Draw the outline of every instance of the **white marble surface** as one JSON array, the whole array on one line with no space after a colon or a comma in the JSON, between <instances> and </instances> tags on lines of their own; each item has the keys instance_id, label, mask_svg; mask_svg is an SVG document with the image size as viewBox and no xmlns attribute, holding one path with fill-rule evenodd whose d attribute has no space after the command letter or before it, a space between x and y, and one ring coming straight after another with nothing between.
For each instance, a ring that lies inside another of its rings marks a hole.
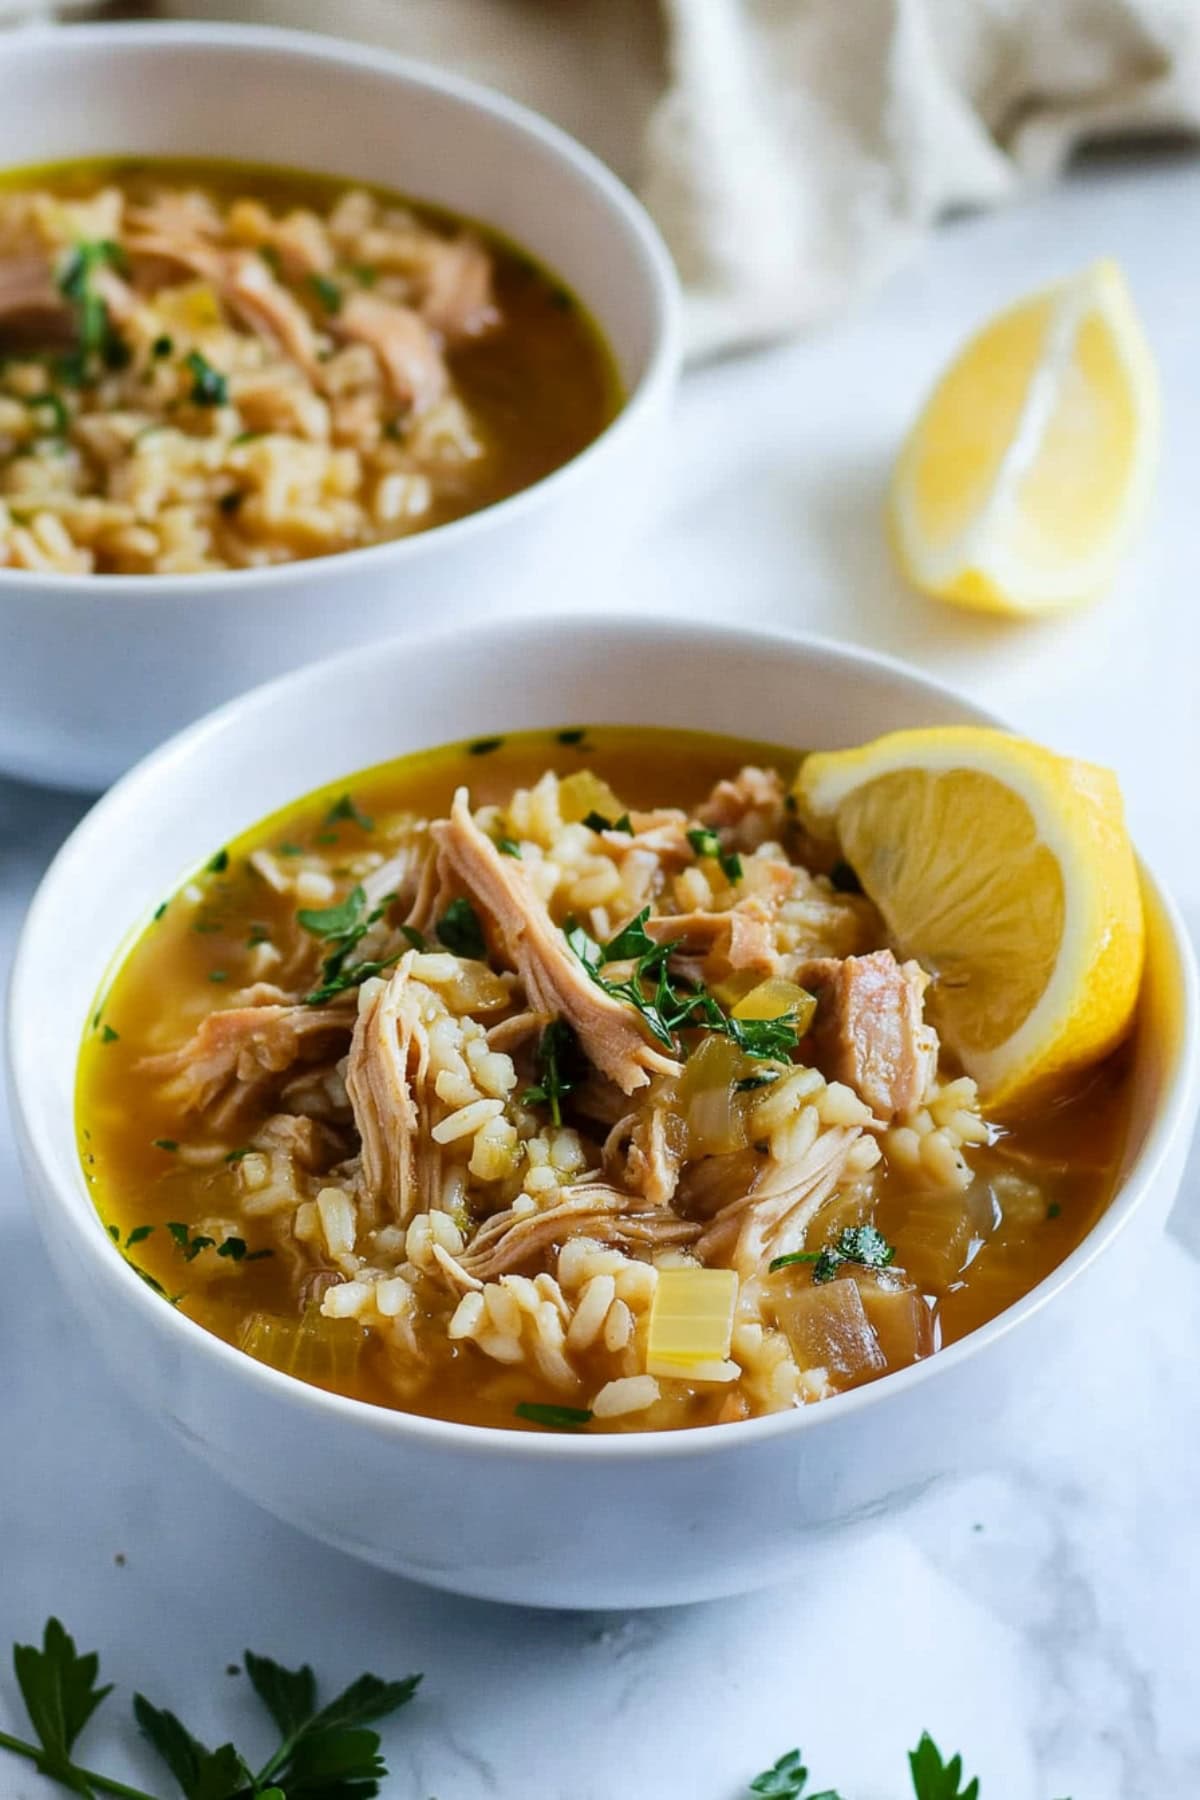
<instances>
[{"instance_id":1,"label":"white marble surface","mask_svg":"<svg viewBox=\"0 0 1200 1800\"><path fill-rule=\"evenodd\" d=\"M68 1315L25 1212L6 1122L0 1111L0 1197L6 1281L0 1318L0 1639L34 1634L58 1610L127 1693L136 1684L215 1732L240 1723L246 1687L221 1673L246 1644L337 1676L425 1669L424 1695L388 1736L395 1800L737 1800L750 1775L799 1742L818 1781L856 1800L896 1800L907 1791L903 1753L925 1726L983 1777L983 1800L1189 1800L1200 1791L1196 1557L1200 1491L1200 1407L1195 1370L1200 1318L1200 1171L1194 1166L1165 1244L1109 1333L1035 1409L990 1476L941 1493L856 1541L816 1546L803 1582L742 1600L630 1617L526 1614L432 1595L313 1546L228 1492L119 1394ZM617 604L802 625L894 650L986 697L1033 733L1119 767L1137 835L1199 924L1200 613L1194 595L1196 510L1200 163L1185 159L1094 167L1063 190L1004 216L956 224L870 308L822 337L692 376L678 413L676 465L664 469L659 524L626 571ZM1116 593L1080 618L1024 629L956 615L913 600L893 577L879 531L880 485L919 392L958 336L1005 296L1107 251L1126 264L1162 364L1168 412L1164 466L1154 518ZM0 784L0 961L6 960L27 895L81 803ZM150 1779L119 1698L93 1744L93 1759ZM0 1757L2 1800L42 1800L43 1783ZM11 1688L0 1675L0 1725L11 1719Z\"/></svg>"}]
</instances>

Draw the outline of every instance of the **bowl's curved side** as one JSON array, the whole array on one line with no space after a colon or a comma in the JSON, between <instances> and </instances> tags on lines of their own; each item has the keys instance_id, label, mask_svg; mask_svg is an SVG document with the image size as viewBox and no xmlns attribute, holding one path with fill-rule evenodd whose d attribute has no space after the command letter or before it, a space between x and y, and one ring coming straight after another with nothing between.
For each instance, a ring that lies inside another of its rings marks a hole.
<instances>
[{"instance_id":1,"label":"bowl's curved side","mask_svg":"<svg viewBox=\"0 0 1200 1800\"><path fill-rule=\"evenodd\" d=\"M387 53L304 34L226 25L127 25L9 34L0 43L0 78L13 103L0 111L0 167L114 152L194 154L305 167L395 186L489 224L531 251L578 293L614 349L627 401L598 439L558 470L510 498L427 533L307 562L209 574L96 578L0 570L0 768L66 785L100 786L188 719L284 669L394 632L417 620L478 617L500 601L511 611L539 603L573 572L603 568L635 528L654 492L653 470L681 359L680 293L670 258L643 208L597 159L551 124L496 93Z\"/></svg>"},{"instance_id":2,"label":"bowl's curved side","mask_svg":"<svg viewBox=\"0 0 1200 1800\"><path fill-rule=\"evenodd\" d=\"M909 722L994 721L947 690L889 661L803 639L646 621L631 624L578 620L548 639L537 621L384 645L290 677L225 708L152 756L94 808L59 854L31 907L12 974L8 1049L16 1118L38 1220L76 1306L88 1316L120 1375L198 1451L268 1508L352 1552L427 1582L485 1596L557 1605L644 1605L737 1590L780 1577L799 1562L814 1532L852 1522L985 1455L1006 1407L1026 1403L1038 1367L1057 1367L1072 1318L1085 1330L1105 1281L1122 1274L1122 1259L1101 1254L1117 1234L1154 1223L1177 1183L1195 1102L1197 1000L1194 967L1180 923L1147 877L1154 924L1136 1143L1124 1189L1096 1231L1039 1289L991 1325L919 1367L818 1407L709 1432L556 1439L454 1426L343 1401L261 1367L162 1305L114 1253L95 1215L75 1153L72 1115L77 1033L116 942L211 848L298 792L412 747L510 729L591 722L690 724L699 716L716 731L835 746Z\"/></svg>"}]
</instances>

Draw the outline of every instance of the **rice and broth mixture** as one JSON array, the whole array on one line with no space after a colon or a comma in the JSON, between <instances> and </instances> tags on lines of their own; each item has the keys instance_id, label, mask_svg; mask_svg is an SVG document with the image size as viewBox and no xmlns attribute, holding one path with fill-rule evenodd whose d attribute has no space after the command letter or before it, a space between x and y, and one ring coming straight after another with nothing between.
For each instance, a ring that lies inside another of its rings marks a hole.
<instances>
[{"instance_id":1,"label":"rice and broth mixture","mask_svg":"<svg viewBox=\"0 0 1200 1800\"><path fill-rule=\"evenodd\" d=\"M1111 1060L1073 1097L1003 1129L982 1115L975 1087L941 1056L924 972L893 957L878 915L832 847L806 842L787 799L796 757L693 734L573 729L483 742L406 760L308 800L224 849L157 913L92 1019L80 1069L80 1145L97 1204L118 1247L149 1281L191 1317L264 1361L335 1390L398 1408L493 1426L620 1430L722 1423L815 1402L922 1358L1013 1302L1076 1245L1109 1199L1124 1117L1122 1060Z\"/></svg>"},{"instance_id":2,"label":"rice and broth mixture","mask_svg":"<svg viewBox=\"0 0 1200 1800\"><path fill-rule=\"evenodd\" d=\"M464 515L531 484L582 450L613 416L620 398L610 359L591 323L564 289L497 238L396 197L316 176L209 163L88 163L6 177L0 188L0 567L59 573L177 574L278 564L383 542Z\"/></svg>"}]
</instances>

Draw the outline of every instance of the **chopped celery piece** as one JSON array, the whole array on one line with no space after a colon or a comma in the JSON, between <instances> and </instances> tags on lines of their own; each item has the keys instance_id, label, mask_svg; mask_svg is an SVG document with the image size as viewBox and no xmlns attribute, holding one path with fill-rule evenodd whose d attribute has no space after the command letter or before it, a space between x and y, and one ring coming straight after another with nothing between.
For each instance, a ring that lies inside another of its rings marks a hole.
<instances>
[{"instance_id":1,"label":"chopped celery piece","mask_svg":"<svg viewBox=\"0 0 1200 1800\"><path fill-rule=\"evenodd\" d=\"M738 1292L738 1278L734 1270L698 1268L665 1269L659 1272L650 1318L647 1357L648 1374L698 1379L729 1379L714 1370L728 1359Z\"/></svg>"},{"instance_id":2,"label":"chopped celery piece","mask_svg":"<svg viewBox=\"0 0 1200 1800\"><path fill-rule=\"evenodd\" d=\"M945 1291L958 1277L966 1261L972 1235L971 1216L962 1194L918 1195L908 1204L902 1223L890 1234L895 1250L895 1266L903 1269L923 1292L935 1294Z\"/></svg>"},{"instance_id":3,"label":"chopped celery piece","mask_svg":"<svg viewBox=\"0 0 1200 1800\"><path fill-rule=\"evenodd\" d=\"M888 1271L878 1276L864 1275L856 1277L863 1307L890 1370L905 1367L931 1354L934 1348L933 1315L927 1302L917 1289L901 1282Z\"/></svg>"},{"instance_id":4,"label":"chopped celery piece","mask_svg":"<svg viewBox=\"0 0 1200 1800\"><path fill-rule=\"evenodd\" d=\"M771 977L761 982L735 1004L731 1016L741 1021L768 1020L790 1017L795 1019L798 1038L804 1036L811 1024L816 1008L816 999L812 994L795 983L778 977Z\"/></svg>"},{"instance_id":5,"label":"chopped celery piece","mask_svg":"<svg viewBox=\"0 0 1200 1800\"><path fill-rule=\"evenodd\" d=\"M298 1379L342 1389L353 1382L366 1333L355 1321L325 1318L316 1306L309 1306L299 1319L257 1311L246 1317L239 1335L239 1347L257 1360Z\"/></svg>"},{"instance_id":6,"label":"chopped celery piece","mask_svg":"<svg viewBox=\"0 0 1200 1800\"><path fill-rule=\"evenodd\" d=\"M589 770L581 770L561 779L558 791L560 815L566 824L584 821L593 812L614 823L627 810L608 784Z\"/></svg>"},{"instance_id":7,"label":"chopped celery piece","mask_svg":"<svg viewBox=\"0 0 1200 1800\"><path fill-rule=\"evenodd\" d=\"M800 1369L823 1368L835 1388L844 1388L884 1372L888 1364L866 1311L856 1281L848 1277L813 1286L805 1275L795 1276L789 1271L774 1299L776 1318L791 1344Z\"/></svg>"}]
</instances>

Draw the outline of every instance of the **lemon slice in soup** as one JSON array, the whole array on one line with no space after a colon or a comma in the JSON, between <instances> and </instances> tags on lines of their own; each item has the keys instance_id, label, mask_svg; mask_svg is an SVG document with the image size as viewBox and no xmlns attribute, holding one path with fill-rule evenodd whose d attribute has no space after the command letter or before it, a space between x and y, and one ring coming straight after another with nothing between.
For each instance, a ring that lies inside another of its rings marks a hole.
<instances>
[{"instance_id":1,"label":"lemon slice in soup","mask_svg":"<svg viewBox=\"0 0 1200 1800\"><path fill-rule=\"evenodd\" d=\"M916 957L936 980L930 1000L935 1023L993 1107L1015 1108L1048 1091L1116 1045L1129 1027L1140 984L1144 939L1140 889L1117 780L1108 770L1061 756L999 731L964 727L894 732L854 751L811 754L802 765L794 790L800 811L812 831L836 838L903 954Z\"/></svg>"}]
</instances>

